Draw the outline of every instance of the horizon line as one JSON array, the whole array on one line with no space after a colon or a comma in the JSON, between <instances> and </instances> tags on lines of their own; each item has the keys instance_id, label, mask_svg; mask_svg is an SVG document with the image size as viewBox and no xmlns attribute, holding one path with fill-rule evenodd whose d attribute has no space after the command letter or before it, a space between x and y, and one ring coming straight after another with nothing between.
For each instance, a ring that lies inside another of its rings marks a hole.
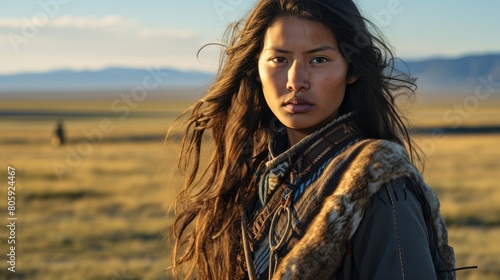
<instances>
[{"instance_id":1,"label":"horizon line","mask_svg":"<svg viewBox=\"0 0 500 280\"><path fill-rule=\"evenodd\" d=\"M45 70L26 70L7 72L2 72L0 69L0 76L9 76L35 74L45 74L65 71L78 73L85 72L99 72L112 69L146 70L154 67L149 66L129 65L116 65L110 64L110 65L99 67L71 67L71 66L56 68L49 68ZM396 56L393 58L399 59L405 62L420 62L434 60L450 60L461 59L469 57L492 56L500 56L500 50L495 51L473 52L456 55L447 55L437 54L419 57L400 57ZM212 70L190 67L177 67L170 65L161 65L156 68L163 69L171 69L182 72L195 72L209 74L216 74L217 70Z\"/></svg>"}]
</instances>

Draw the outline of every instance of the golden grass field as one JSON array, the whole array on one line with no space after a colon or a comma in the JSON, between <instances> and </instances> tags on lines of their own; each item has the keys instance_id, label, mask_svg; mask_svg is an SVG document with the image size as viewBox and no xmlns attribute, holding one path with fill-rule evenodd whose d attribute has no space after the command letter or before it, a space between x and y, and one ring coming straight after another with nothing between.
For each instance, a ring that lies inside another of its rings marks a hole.
<instances>
[{"instance_id":1,"label":"golden grass field","mask_svg":"<svg viewBox=\"0 0 500 280\"><path fill-rule=\"evenodd\" d=\"M0 225L0 279L171 279L165 269L169 264L171 244L165 237L172 219L168 206L177 192L181 179L176 170L178 144L175 139L164 145L163 137L174 118L187 107L187 103L162 101L140 103L126 116L110 111L110 101L75 102L67 100L59 102L32 101L28 102L9 101L0 103L0 111L63 112L69 144L58 149L49 143L58 116L47 114L27 116L0 116L0 182L1 187L0 218L4 225ZM458 272L459 279L500 279L500 150L500 134L468 135L417 135L416 140L427 154L424 176L429 184L438 192L442 206L442 213L448 223L450 242L457 253L457 266L479 265L477 270ZM7 171L8 165L16 169L16 273L8 272L6 258L8 253L7 206L6 197L8 184ZM416 126L450 126L442 116L444 111L454 108L449 104L435 105L419 105L411 120ZM462 118L461 126L486 124L500 125L500 104L487 103Z\"/></svg>"}]
</instances>

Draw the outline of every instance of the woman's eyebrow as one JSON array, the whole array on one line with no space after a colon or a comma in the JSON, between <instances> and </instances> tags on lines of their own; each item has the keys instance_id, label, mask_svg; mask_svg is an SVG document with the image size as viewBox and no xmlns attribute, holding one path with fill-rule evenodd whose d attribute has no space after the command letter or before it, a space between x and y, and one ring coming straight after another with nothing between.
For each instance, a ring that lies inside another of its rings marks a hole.
<instances>
[{"instance_id":1,"label":"woman's eyebrow","mask_svg":"<svg viewBox=\"0 0 500 280\"><path fill-rule=\"evenodd\" d=\"M308 54L309 54L317 52L325 51L330 50L336 52L337 52L337 49L333 47L326 45L324 46L323 46L307 51L303 53Z\"/></svg>"},{"instance_id":2,"label":"woman's eyebrow","mask_svg":"<svg viewBox=\"0 0 500 280\"><path fill-rule=\"evenodd\" d=\"M305 51L304 54L309 54L323 51L330 50L336 52L338 51L337 48L332 47L327 45ZM290 54L294 52L276 47L268 47L270 48L266 48L265 51L274 51L280 53Z\"/></svg>"}]
</instances>

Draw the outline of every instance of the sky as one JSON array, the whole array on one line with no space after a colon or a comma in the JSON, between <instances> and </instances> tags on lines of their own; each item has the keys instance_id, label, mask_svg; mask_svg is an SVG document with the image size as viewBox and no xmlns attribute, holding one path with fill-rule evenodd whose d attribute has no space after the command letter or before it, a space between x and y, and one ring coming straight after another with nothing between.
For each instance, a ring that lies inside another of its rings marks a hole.
<instances>
[{"instance_id":1,"label":"sky","mask_svg":"<svg viewBox=\"0 0 500 280\"><path fill-rule=\"evenodd\" d=\"M150 68L171 67L184 70L215 71L217 67L219 48L211 46L203 49L197 58L197 53L204 44L219 42L228 24L243 17L257 0L143 0L139 1L107 0L28 0L24 1L0 1L0 74L9 74L52 71L61 69L84 70L97 70L109 67L133 67ZM500 0L355 0L364 15L376 23L382 31L398 57L409 60L443 57L458 57L471 54L500 53L500 35L498 29L500 25Z\"/></svg>"}]
</instances>

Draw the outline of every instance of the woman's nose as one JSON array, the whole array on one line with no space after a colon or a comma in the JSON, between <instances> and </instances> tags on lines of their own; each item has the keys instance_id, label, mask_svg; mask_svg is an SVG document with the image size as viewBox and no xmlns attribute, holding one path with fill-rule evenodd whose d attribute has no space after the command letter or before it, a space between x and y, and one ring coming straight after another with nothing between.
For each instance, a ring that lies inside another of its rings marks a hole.
<instances>
[{"instance_id":1,"label":"woman's nose","mask_svg":"<svg viewBox=\"0 0 500 280\"><path fill-rule=\"evenodd\" d=\"M308 78L307 71L304 66L297 62L294 62L290 67L288 71L288 78L286 86L288 90L297 92L306 90L310 88L310 83Z\"/></svg>"}]
</instances>

